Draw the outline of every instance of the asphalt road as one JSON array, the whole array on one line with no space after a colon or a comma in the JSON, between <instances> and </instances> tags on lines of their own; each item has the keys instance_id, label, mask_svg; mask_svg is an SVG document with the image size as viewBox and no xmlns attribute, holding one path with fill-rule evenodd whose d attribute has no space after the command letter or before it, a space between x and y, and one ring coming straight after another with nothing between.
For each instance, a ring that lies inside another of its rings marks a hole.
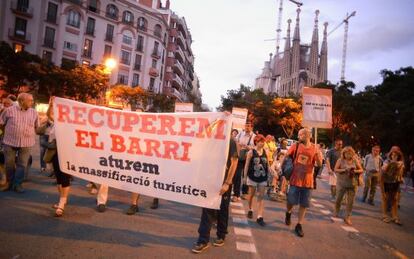
<instances>
[{"instance_id":1,"label":"asphalt road","mask_svg":"<svg viewBox=\"0 0 414 259\"><path fill-rule=\"evenodd\" d=\"M161 200L159 209L155 210L150 209L152 198L142 196L139 204L140 212L130 217L124 213L129 207L130 195L123 191L111 189L106 213L97 213L95 196L88 193L85 180L74 179L68 203L62 218L53 217L54 211L50 206L59 200L54 180L39 173L37 160L30 174L30 180L24 184L26 191L23 195L12 192L0 192L0 258L185 258L324 258L414 258L414 205L412 192L403 192L400 215L403 226L383 223L381 219L379 193L377 193L376 206L355 202L352 228L347 228L342 221L335 222L331 219L334 203L329 199L328 184L324 179L319 179L319 187L313 194L312 207L306 217L304 226L305 238L296 237L293 230L296 222L296 213L292 217L293 224L289 227L284 225L284 203L266 200L264 218L268 225L262 228L253 220L246 220L247 202L232 203L229 230L225 246L219 248L211 247L198 256L189 251L197 237L197 230L201 212L201 208Z\"/></svg>"}]
</instances>

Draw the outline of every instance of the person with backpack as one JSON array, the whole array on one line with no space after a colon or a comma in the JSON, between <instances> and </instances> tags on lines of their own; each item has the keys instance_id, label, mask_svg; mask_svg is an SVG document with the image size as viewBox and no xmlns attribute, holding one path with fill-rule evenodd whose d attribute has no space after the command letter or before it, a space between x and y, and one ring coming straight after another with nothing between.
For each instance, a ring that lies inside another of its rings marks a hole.
<instances>
[{"instance_id":1,"label":"person with backpack","mask_svg":"<svg viewBox=\"0 0 414 259\"><path fill-rule=\"evenodd\" d=\"M248 199L249 209L247 217L249 218L253 218L253 211L252 207L255 194L257 193L257 205L258 209L257 216L257 223L261 226L265 226L265 223L263 219L264 204L264 200L265 190L267 185L267 181L269 176L269 168L270 168L268 156L264 148L264 145L266 140L263 135L259 134L254 138L255 148L250 150L247 154L246 161L244 169L244 183L249 187L248 194Z\"/></svg>"},{"instance_id":2,"label":"person with backpack","mask_svg":"<svg viewBox=\"0 0 414 259\"><path fill-rule=\"evenodd\" d=\"M245 130L239 133L236 139L237 144L239 149L239 156L237 168L233 180L233 193L232 202L236 202L240 200L241 188L241 181L243 177L242 175L248 151L254 148L254 139L256 135L253 132L253 128L251 123L247 122L245 126ZM243 190L243 194L247 193L247 190Z\"/></svg>"},{"instance_id":3,"label":"person with backpack","mask_svg":"<svg viewBox=\"0 0 414 259\"><path fill-rule=\"evenodd\" d=\"M285 224L289 226L291 223L291 216L294 205L299 205L299 209L298 222L295 228L295 232L299 237L303 237L304 233L302 227L307 208L310 208L310 201L313 188L313 171L315 162L318 166L322 166L322 154L318 147L310 141L311 137L311 130L308 128L302 128L298 133L299 142L292 145L288 151L287 156L292 157L292 166L293 164L292 173L290 179L290 187L287 196L287 210L285 216ZM286 157L284 161L288 161Z\"/></svg>"}]
</instances>

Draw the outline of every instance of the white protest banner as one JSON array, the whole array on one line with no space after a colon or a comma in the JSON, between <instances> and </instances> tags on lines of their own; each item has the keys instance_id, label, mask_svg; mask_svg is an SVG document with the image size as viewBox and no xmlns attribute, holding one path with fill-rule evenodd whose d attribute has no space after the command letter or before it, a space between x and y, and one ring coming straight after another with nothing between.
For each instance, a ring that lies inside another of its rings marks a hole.
<instances>
[{"instance_id":1,"label":"white protest banner","mask_svg":"<svg viewBox=\"0 0 414 259\"><path fill-rule=\"evenodd\" d=\"M193 103L180 103L176 102L175 105L175 111L176 113L181 112L193 112Z\"/></svg>"},{"instance_id":2,"label":"white protest banner","mask_svg":"<svg viewBox=\"0 0 414 259\"><path fill-rule=\"evenodd\" d=\"M303 87L303 118L302 125L305 126L319 128L332 128L332 89L327 89L315 88Z\"/></svg>"},{"instance_id":3,"label":"white protest banner","mask_svg":"<svg viewBox=\"0 0 414 259\"><path fill-rule=\"evenodd\" d=\"M61 98L55 98L54 105L54 117L60 168L64 172L89 181L104 184L116 188L155 197L208 208L218 209L221 201L219 194L224 178L232 120L232 116L217 112L177 114L169 113L142 113L116 110L87 104Z\"/></svg>"},{"instance_id":4,"label":"white protest banner","mask_svg":"<svg viewBox=\"0 0 414 259\"><path fill-rule=\"evenodd\" d=\"M237 129L240 131L245 129L245 124L247 120L248 113L248 109L242 108L233 107L232 111L233 119L233 128Z\"/></svg>"}]
</instances>

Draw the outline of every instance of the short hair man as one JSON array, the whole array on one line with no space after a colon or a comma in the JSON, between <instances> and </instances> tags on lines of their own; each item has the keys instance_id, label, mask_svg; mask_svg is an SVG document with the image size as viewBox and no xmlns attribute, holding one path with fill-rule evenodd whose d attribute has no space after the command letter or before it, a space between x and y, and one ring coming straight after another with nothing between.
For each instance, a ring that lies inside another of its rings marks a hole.
<instances>
[{"instance_id":1,"label":"short hair man","mask_svg":"<svg viewBox=\"0 0 414 259\"><path fill-rule=\"evenodd\" d=\"M382 162L383 162L380 156L380 145L374 145L371 150L371 154L366 155L363 162L363 167L365 168L364 189L363 194L362 201L365 202L367 198L369 191L368 204L374 205L374 199L378 183L381 170Z\"/></svg>"},{"instance_id":2,"label":"short hair man","mask_svg":"<svg viewBox=\"0 0 414 259\"><path fill-rule=\"evenodd\" d=\"M227 232L229 211L229 207L231 192L231 186L233 177L236 170L238 159L237 145L234 140L230 137L230 145L229 152L227 156L227 161L226 172L223 184L219 194L222 196L220 207L220 209L218 210L203 208L202 211L201 219L198 231L199 237L197 241L192 248L192 252L196 253L200 253L209 247L210 237L210 233L214 218L218 219L217 220L217 237L214 241L213 246L223 246Z\"/></svg>"},{"instance_id":3,"label":"short hair man","mask_svg":"<svg viewBox=\"0 0 414 259\"><path fill-rule=\"evenodd\" d=\"M334 168L338 159L340 158L342 150L343 145L343 141L340 139L336 139L334 143L334 147L327 152L326 155L326 161L325 159L327 169L329 174L329 183L331 190L331 195L332 199L336 199L336 176L334 170Z\"/></svg>"},{"instance_id":4,"label":"short hair man","mask_svg":"<svg viewBox=\"0 0 414 259\"><path fill-rule=\"evenodd\" d=\"M307 209L310 205L311 193L314 185L313 180L313 173L315 162L318 166L322 166L322 154L318 147L311 142L311 131L307 128L302 128L298 133L298 137L299 141L295 144L291 146L286 155L293 157L293 171L290 180L290 188L287 195L287 208L285 220L286 225L291 225L291 214L294 205L299 205L299 209L298 222L295 228L295 233L300 237L304 236L302 225L305 215Z\"/></svg>"},{"instance_id":5,"label":"short hair man","mask_svg":"<svg viewBox=\"0 0 414 259\"><path fill-rule=\"evenodd\" d=\"M18 105L13 105L5 109L3 113L0 116L0 126L4 128L4 136L3 140L5 159L5 167L7 175L7 181L6 186L1 189L5 191L11 189L19 193L25 192L24 191L22 184L25 168L27 166L30 156L31 148L35 143L36 130L38 126L38 116L36 111L32 107L34 102L32 94L22 93L17 96Z\"/></svg>"}]
</instances>

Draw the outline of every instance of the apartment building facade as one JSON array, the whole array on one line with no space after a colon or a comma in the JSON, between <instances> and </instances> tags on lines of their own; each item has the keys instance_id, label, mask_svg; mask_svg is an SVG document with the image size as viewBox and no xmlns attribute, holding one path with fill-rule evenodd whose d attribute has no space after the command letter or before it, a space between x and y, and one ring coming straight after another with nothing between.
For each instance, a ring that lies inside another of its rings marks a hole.
<instances>
[{"instance_id":1,"label":"apartment building facade","mask_svg":"<svg viewBox=\"0 0 414 259\"><path fill-rule=\"evenodd\" d=\"M166 64L167 56L176 55L168 52L170 42L171 24L171 17L173 13L169 8L169 0L164 7L160 0L5 0L0 2L0 40L8 42L17 51L26 50L58 65L77 63L86 65L103 64L107 58L113 58L117 61L117 65L110 73L110 84L118 83L132 86L138 86L156 93L166 92L180 101L185 101L183 87L188 84L184 79L176 89L181 89L182 92L169 91L171 84L171 72ZM191 50L191 41L189 46Z\"/></svg>"}]
</instances>

